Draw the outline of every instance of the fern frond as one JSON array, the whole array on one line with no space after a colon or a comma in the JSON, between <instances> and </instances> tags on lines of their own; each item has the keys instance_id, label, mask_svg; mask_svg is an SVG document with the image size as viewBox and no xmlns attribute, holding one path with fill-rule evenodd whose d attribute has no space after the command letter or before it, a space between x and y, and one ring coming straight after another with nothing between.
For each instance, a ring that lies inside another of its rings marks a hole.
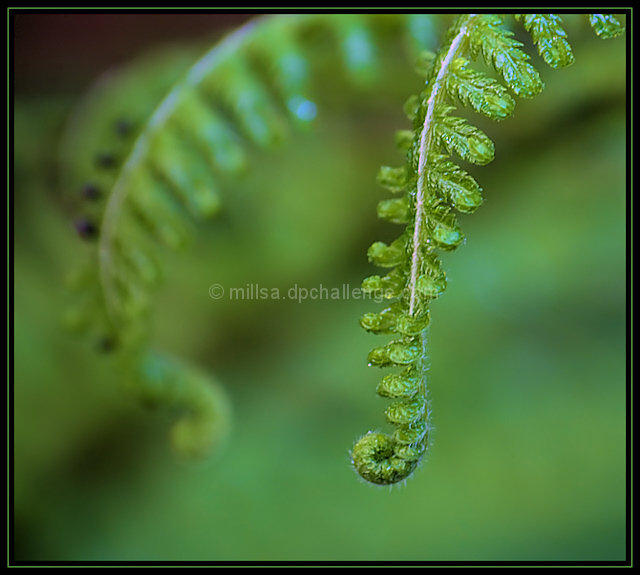
<instances>
[{"instance_id":1,"label":"fern frond","mask_svg":"<svg viewBox=\"0 0 640 575\"><path fill-rule=\"evenodd\" d=\"M68 175L66 186L77 191L82 212L75 229L88 244L88 263L70 280L79 301L69 321L98 338L101 348L118 350L132 378L134 391L163 405L182 404L193 416L178 425L174 443L184 453L202 454L226 425L228 412L212 380L185 365L150 352L147 324L152 290L163 278L159 246L179 249L189 241L194 221L214 217L224 204L223 185L250 166L253 149L270 147L286 138L291 128L309 124L316 116L317 70L341 75L349 89L366 92L381 73L379 65L385 54L386 42L406 44L413 59L416 47L423 51L416 70L427 79L421 93L408 99L404 108L413 126L397 133L396 144L406 155L405 166L381 168L377 181L397 196L378 203L378 216L406 228L391 243L375 242L367 251L370 262L387 270L386 276L374 275L363 281L364 293L381 292L388 304L382 312L366 314L360 322L367 331L391 335L393 340L370 351L369 365L402 369L379 382L378 394L395 400L385 412L394 433L369 432L353 447L353 465L365 479L381 485L403 480L417 467L429 445L431 426L427 379L427 341L431 300L443 294L448 283L439 254L454 250L465 241L456 213L471 214L482 204L482 187L457 161L483 166L494 159L494 145L490 138L456 111L459 105L498 121L512 115L516 97L531 98L543 89L542 78L501 16L493 14L465 14L456 19L437 54L426 53L435 30L428 15L308 14L261 17L225 37L192 65L189 54L146 63L105 81L72 123L63 160ZM559 17L545 14L518 15L544 60L553 67L566 66L574 59ZM616 37L625 29L613 15L592 14L589 20L598 37ZM500 80L472 67L472 60L481 56Z\"/></svg>"},{"instance_id":2,"label":"fern frond","mask_svg":"<svg viewBox=\"0 0 640 575\"><path fill-rule=\"evenodd\" d=\"M431 301L446 290L447 280L440 261L440 252L452 251L463 243L464 235L457 221L456 212L473 213L482 203L482 189L475 179L451 159L454 155L469 163L483 166L494 159L494 145L488 136L455 114L457 103L495 120L503 120L513 112L515 101L511 94L530 99L543 89L542 79L519 42L505 26L501 16L493 14L468 14L460 16L450 29L447 39L436 56L422 58L416 72L427 76L423 93L408 99L405 109L413 125L412 131L403 130L397 140L400 149L406 152L406 164L398 168L383 167L378 174L378 182L401 198L382 201L378 206L378 215L386 220L407 226L399 238L389 244L375 242L368 250L370 263L392 270L385 276L371 276L363 281L363 290L368 293L380 290L391 303L382 312L365 314L361 319L362 328L373 333L394 335L394 340L373 349L368 356L369 365L379 367L401 367L402 371L384 377L376 390L380 396L397 400L385 410L386 420L396 429L391 433L369 432L358 440L352 449L352 464L364 479L375 484L392 484L406 479L416 468L429 447L431 427L427 375L428 362L427 343ZM543 59L553 68L573 63L573 55L558 17L552 14L524 14L517 17L531 34ZM471 67L469 59L480 57L501 77L504 85ZM611 18L591 18L601 36L613 35L618 28Z\"/></svg>"}]
</instances>

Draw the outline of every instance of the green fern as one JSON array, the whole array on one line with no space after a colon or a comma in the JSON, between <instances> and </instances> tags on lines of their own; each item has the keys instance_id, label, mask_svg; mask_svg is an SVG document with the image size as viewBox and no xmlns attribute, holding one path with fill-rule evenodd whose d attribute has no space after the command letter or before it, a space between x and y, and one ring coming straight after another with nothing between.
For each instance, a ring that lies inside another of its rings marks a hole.
<instances>
[{"instance_id":1,"label":"green fern","mask_svg":"<svg viewBox=\"0 0 640 575\"><path fill-rule=\"evenodd\" d=\"M317 77L324 73L343 77L346 89L368 93L390 46L406 45L410 59L426 48L436 19L428 15L311 14L261 17L225 37L192 65L193 51L173 51L155 60L145 60L100 83L70 123L62 157L67 187L78 192L80 217L75 221L78 234L87 241L87 263L69 279L78 303L67 318L69 324L88 333L103 349L115 352L122 366L122 376L133 394L148 404L181 408L185 413L172 430L172 443L181 454L200 456L219 443L228 431L230 408L221 387L197 369L153 350L147 320L151 310L151 294L162 278L160 246L176 249L188 243L194 221L215 217L223 204L223 189L251 165L248 156L254 148L268 148L288 137L289 130L310 124L316 115ZM429 303L447 288L438 252L453 250L465 240L454 212L473 213L482 203L481 187L470 174L449 158L454 155L479 166L493 160L494 144L483 132L455 114L458 103L497 121L509 117L515 106L514 96L531 97L542 91L543 81L500 16L468 14L457 18L437 55L422 53L417 68L427 79L423 93L408 100L406 109L414 128L398 133L397 142L407 155L406 166L380 169L379 182L399 197L380 201L378 216L407 228L394 243L375 242L368 251L370 262L391 269L386 275L367 278L362 285L366 292L382 290L391 304L381 312L364 315L361 323L369 332L393 334L395 340L370 352L369 364L382 367L401 366L402 372L385 376L378 387L379 395L397 400L386 411L387 420L395 427L394 434L368 433L353 448L353 463L360 474L372 483L385 484L403 480L416 468L428 446L431 424L426 380ZM524 13L518 17L547 63L556 68L570 64L574 58L558 16ZM590 15L590 22L599 37L614 37L623 29L613 15ZM470 60L481 56L497 72L502 82L473 68Z\"/></svg>"},{"instance_id":2,"label":"green fern","mask_svg":"<svg viewBox=\"0 0 640 575\"><path fill-rule=\"evenodd\" d=\"M367 253L372 264L392 269L386 276L375 275L364 280L363 289L368 292L381 291L393 303L379 313L367 313L360 322L367 331L394 335L393 341L370 351L369 365L381 367L401 367L402 371L384 377L378 386L378 395L396 400L385 411L387 421L395 427L393 434L369 432L356 443L352 452L352 464L363 478L375 484L391 484L404 480L415 470L428 448L431 426L427 379L429 309L431 300L440 296L446 288L446 278L438 253L456 249L465 239L454 212L473 213L482 203L481 187L474 178L450 159L454 155L471 164L485 165L494 158L494 143L481 131L456 114L455 104L459 103L494 120L503 120L514 110L514 96L531 99L543 90L543 82L520 43L506 27L502 17L494 14L466 14L460 16L449 30L445 43L434 58L424 57L417 69L426 74L426 86L419 96L409 99L406 108L414 129L400 133L398 141L406 152L407 164L398 168L382 167L378 181L401 198L381 201L377 215L392 222L407 225L402 234L390 244L375 242ZM531 36L542 58L554 68L570 65L574 58L559 16L551 14L523 14L517 16ZM599 36L612 38L622 32L621 24L610 15L590 15L590 22ZM470 67L468 59L481 57L493 68L504 84Z\"/></svg>"}]
</instances>

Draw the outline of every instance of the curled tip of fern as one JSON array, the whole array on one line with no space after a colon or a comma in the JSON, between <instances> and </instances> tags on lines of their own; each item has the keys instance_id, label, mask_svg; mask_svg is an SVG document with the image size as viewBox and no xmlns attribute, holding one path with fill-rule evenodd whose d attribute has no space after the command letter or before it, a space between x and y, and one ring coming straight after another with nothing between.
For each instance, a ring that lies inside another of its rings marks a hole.
<instances>
[{"instance_id":1,"label":"curled tip of fern","mask_svg":"<svg viewBox=\"0 0 640 575\"><path fill-rule=\"evenodd\" d=\"M373 432L369 432L358 440L352 449L352 463L355 469L363 479L378 485L388 485L397 483L409 477L418 465L418 460L413 458L407 459L402 457L403 453L398 448L398 443L389 435Z\"/></svg>"},{"instance_id":2,"label":"curled tip of fern","mask_svg":"<svg viewBox=\"0 0 640 575\"><path fill-rule=\"evenodd\" d=\"M202 416L189 415L175 422L170 431L170 444L177 454L188 459L199 459L205 457L218 449L225 440L227 433L226 421L219 421L216 417L211 418Z\"/></svg>"},{"instance_id":3,"label":"curled tip of fern","mask_svg":"<svg viewBox=\"0 0 640 575\"><path fill-rule=\"evenodd\" d=\"M230 430L231 412L229 401L223 390L211 378L190 366L155 353L148 353L139 358L132 358L133 362L138 364L135 370L136 376L126 381L130 391L143 403L151 407L177 407L184 413L173 425L170 431L171 446L180 456L191 459L201 458L208 455L223 444ZM132 369L129 365L128 372Z\"/></svg>"}]
</instances>

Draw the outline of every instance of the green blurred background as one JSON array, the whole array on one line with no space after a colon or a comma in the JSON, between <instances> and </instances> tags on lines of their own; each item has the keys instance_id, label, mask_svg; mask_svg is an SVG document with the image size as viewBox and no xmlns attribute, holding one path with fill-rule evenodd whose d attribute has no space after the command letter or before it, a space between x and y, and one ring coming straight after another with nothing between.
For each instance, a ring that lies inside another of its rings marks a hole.
<instances>
[{"instance_id":1,"label":"green blurred background","mask_svg":"<svg viewBox=\"0 0 640 575\"><path fill-rule=\"evenodd\" d=\"M408 127L401 106L419 84L405 63L366 98L353 98L319 109L316 126L275 151L252 155L253 173L224 195L225 209L220 220L202 228L188 252L165 256L167 281L155 298L154 337L161 346L207 367L227 390L235 410L232 435L224 450L198 464L177 459L166 444L169 415L146 411L122 394L108 359L63 331L60 319L70 300L63 277L79 261L80 250L56 175L60 128L90 82L106 69L164 41L204 41L250 15L88 15L24 13L14 18L14 310L13 463L14 559L25 561L614 561L626 558L626 529L626 39L600 41L577 19L569 30L577 62L568 70L554 71L539 64L547 89L538 99L518 103L514 117L498 125L475 120L497 144L494 164L472 171L485 190L486 203L474 216L461 218L468 243L443 259L450 281L446 295L432 306L430 385L435 429L432 451L414 477L401 487L379 488L362 483L349 466L349 450L355 438L370 429L383 429L385 402L373 391L382 372L366 367L367 351L384 340L359 328L359 315L381 306L358 298L316 301L210 299L207 288L217 282L227 289L252 284L286 293L292 287L358 287L362 278L377 272L366 261L366 248L375 240L393 238L399 228L375 220L375 204L388 194L374 182L378 166L402 162L392 143L394 130Z\"/></svg>"}]
</instances>

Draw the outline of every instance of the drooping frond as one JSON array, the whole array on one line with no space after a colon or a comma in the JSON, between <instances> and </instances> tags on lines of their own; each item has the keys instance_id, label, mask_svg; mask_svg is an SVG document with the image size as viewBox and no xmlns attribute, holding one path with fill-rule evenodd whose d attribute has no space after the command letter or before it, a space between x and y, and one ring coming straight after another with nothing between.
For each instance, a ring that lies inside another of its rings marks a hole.
<instances>
[{"instance_id":1,"label":"drooping frond","mask_svg":"<svg viewBox=\"0 0 640 575\"><path fill-rule=\"evenodd\" d=\"M365 292L376 292L388 300L388 306L380 312L365 314L360 321L364 329L373 333L393 335L392 341L371 351L367 360L371 366L400 368L399 372L384 376L377 388L378 395L396 400L385 410L386 419L394 428L393 433L369 432L358 440L352 450L352 464L363 478L375 484L392 484L404 480L415 470L428 448L432 429L427 380L430 302L445 292L447 281L440 259L440 253L454 250L464 242L464 235L458 223L456 212L471 214L482 204L482 189L474 177L457 164L459 160L482 166L494 159L494 144L488 136L457 114L456 105L461 105L494 120L504 120L514 111L515 97L531 98L543 90L543 81L519 42L497 14L467 14L459 17L450 29L445 43L435 56L425 55L419 62L417 72L426 76L425 87L420 94L409 99L405 107L413 128L399 133L397 140L400 149L406 152L406 164L400 167L382 167L377 180L398 198L383 200L378 206L379 217L406 227L397 239L389 243L375 242L368 250L370 263L390 270L385 276L375 275L365 279L362 287ZM543 59L553 68L573 63L573 56L559 17L551 14L524 14L517 17L531 35ZM613 36L620 27L612 17L594 15L590 21L600 36ZM470 60L480 58L494 70L500 81L472 67Z\"/></svg>"},{"instance_id":2,"label":"drooping frond","mask_svg":"<svg viewBox=\"0 0 640 575\"><path fill-rule=\"evenodd\" d=\"M262 16L228 35L193 63L192 52L173 52L106 77L71 122L63 155L66 188L76 192L81 213L74 225L88 246L87 262L70 280L78 301L68 317L69 323L88 332L104 348L120 352L134 393L159 405L180 405L188 415L175 426L172 439L179 451L197 456L216 443L227 427L229 410L216 384L194 368L151 351L147 324L153 288L162 280L161 246L177 249L187 244L194 221L215 216L224 204L225 184L251 165L251 151L269 147L287 138L291 129L313 122L320 104L315 94L322 71L343 79L341 85L365 94L381 76L379 65L390 45L404 44L414 59L416 49L425 50L434 34L436 19L428 15L308 14ZM364 292L382 292L389 305L382 311L365 315L360 323L370 332L393 335L393 340L368 354L371 366L399 368L401 372L383 377L377 393L395 400L385 412L394 433L368 433L353 447L353 463L361 475L373 483L386 484L404 480L417 466L429 446L430 410L427 394L427 338L431 300L442 295L448 285L439 254L457 249L465 240L456 213L472 214L483 202L481 186L459 162L483 166L494 159L494 144L488 136L456 111L459 105L495 120L507 119L514 110L516 97L531 98L544 89L541 76L502 17L495 14L463 14L453 22L437 54L423 52L416 69L426 80L422 92L408 100L405 109L413 125L397 134L397 144L407 157L402 167L382 167L377 180L397 196L378 203L378 216L406 228L392 243L375 242L367 252L371 263L387 269L387 274L370 276L363 283ZM559 16L550 14L521 14L516 17L530 34L542 58L553 68L572 64L573 55ZM615 15L593 14L588 17L597 35L606 39L621 34L624 29ZM473 60L481 57L497 77L475 68Z\"/></svg>"}]
</instances>

